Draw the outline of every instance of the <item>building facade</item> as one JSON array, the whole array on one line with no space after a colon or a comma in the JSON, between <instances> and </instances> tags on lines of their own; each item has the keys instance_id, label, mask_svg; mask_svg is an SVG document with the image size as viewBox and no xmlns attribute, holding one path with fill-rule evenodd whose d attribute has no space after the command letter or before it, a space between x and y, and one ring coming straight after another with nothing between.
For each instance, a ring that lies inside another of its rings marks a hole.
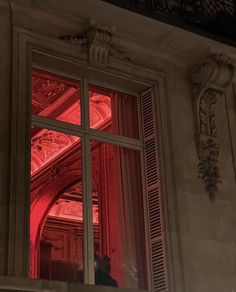
<instances>
[{"instance_id":1,"label":"building facade","mask_svg":"<svg viewBox=\"0 0 236 292\"><path fill-rule=\"evenodd\" d=\"M235 74L236 52L234 42L234 1L225 1L225 6L215 6L208 0L203 8L197 0L194 6L182 0L181 12L175 7L175 1L156 1L46 0L0 0L1 73L0 92L1 108L0 194L1 198L0 275L0 291L96 291L117 289L130 291L211 292L236 292L236 238L234 230L235 216L236 141ZM175 20L181 15L185 17L183 23ZM200 18L203 14L210 17L207 22ZM227 11L228 26L223 23Z\"/></svg>"}]
</instances>

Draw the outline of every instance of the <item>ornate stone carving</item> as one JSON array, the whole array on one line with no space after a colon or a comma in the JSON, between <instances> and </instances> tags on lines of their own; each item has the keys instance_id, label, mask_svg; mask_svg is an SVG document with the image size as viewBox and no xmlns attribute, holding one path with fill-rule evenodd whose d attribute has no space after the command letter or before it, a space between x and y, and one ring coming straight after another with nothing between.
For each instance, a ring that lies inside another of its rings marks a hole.
<instances>
[{"instance_id":1,"label":"ornate stone carving","mask_svg":"<svg viewBox=\"0 0 236 292\"><path fill-rule=\"evenodd\" d=\"M115 50L111 47L113 32L114 34L114 28L110 26L106 25L90 25L89 29L85 33L79 34L73 36L67 35L59 38L66 41L73 45L80 46L86 46L88 53L88 58L90 63L100 64L101 65L105 65L109 62L109 58L111 54Z\"/></svg>"},{"instance_id":2,"label":"ornate stone carving","mask_svg":"<svg viewBox=\"0 0 236 292\"><path fill-rule=\"evenodd\" d=\"M66 135L59 133L51 131L47 131L43 134L32 138L31 143L32 152L35 152L41 159L44 162L48 161L50 158L55 156L55 154L62 150L66 147L71 144L71 142Z\"/></svg>"},{"instance_id":3,"label":"ornate stone carving","mask_svg":"<svg viewBox=\"0 0 236 292\"><path fill-rule=\"evenodd\" d=\"M102 64L106 65L109 61L109 52L111 48L112 37L114 32L114 29L109 26L99 25L93 27L89 30L87 35L88 45L89 60L91 63Z\"/></svg>"},{"instance_id":4,"label":"ornate stone carving","mask_svg":"<svg viewBox=\"0 0 236 292\"><path fill-rule=\"evenodd\" d=\"M42 111L44 110L68 90L69 86L62 82L60 82L56 80L43 78L44 77L38 77L33 75L32 78L32 113L34 114L38 114Z\"/></svg>"},{"instance_id":5,"label":"ornate stone carving","mask_svg":"<svg viewBox=\"0 0 236 292\"><path fill-rule=\"evenodd\" d=\"M217 142L216 111L217 100L224 95L225 91L231 82L234 74L234 68L230 59L230 58L222 54L215 54L204 59L193 68L191 76L193 85L194 107L194 111L196 131L196 137L197 151L199 159L198 170L198 177L204 181L205 189L211 199L214 199L217 191L217 185L220 181L220 177L219 170L217 165L219 153L219 146Z\"/></svg>"},{"instance_id":6,"label":"ornate stone carving","mask_svg":"<svg viewBox=\"0 0 236 292\"><path fill-rule=\"evenodd\" d=\"M87 50L88 59L90 63L101 65L107 65L110 61L111 58L118 60L129 62L132 62L132 60L121 48L114 44L112 42L113 37L115 29L108 25L97 25L90 22L89 25L86 23L87 28L86 31L78 34L61 36L60 39L72 45L78 46L83 51Z\"/></svg>"},{"instance_id":7,"label":"ornate stone carving","mask_svg":"<svg viewBox=\"0 0 236 292\"><path fill-rule=\"evenodd\" d=\"M52 165L50 169L50 172L52 180L55 181L65 174L68 170L68 167L64 165L59 164L61 163L57 163L53 165Z\"/></svg>"},{"instance_id":8,"label":"ornate stone carving","mask_svg":"<svg viewBox=\"0 0 236 292\"><path fill-rule=\"evenodd\" d=\"M62 36L58 38L60 39L72 45L73 45L77 46L82 47L87 45L87 41L86 34L84 33L81 34L69 35Z\"/></svg>"}]
</instances>

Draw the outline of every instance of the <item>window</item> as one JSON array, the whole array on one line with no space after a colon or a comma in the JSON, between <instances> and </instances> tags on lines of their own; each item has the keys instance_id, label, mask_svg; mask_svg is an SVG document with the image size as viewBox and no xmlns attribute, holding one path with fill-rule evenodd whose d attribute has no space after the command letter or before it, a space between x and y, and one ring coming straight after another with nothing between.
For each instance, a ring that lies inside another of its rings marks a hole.
<instances>
[{"instance_id":1,"label":"window","mask_svg":"<svg viewBox=\"0 0 236 292\"><path fill-rule=\"evenodd\" d=\"M13 118L11 186L11 198L9 244L8 256L9 260L8 273L12 275L35 278L59 279L67 281L82 281L89 284L99 283L94 269L99 265L107 270L120 287L147 288L154 291L165 291L169 289L163 209L160 180L158 144L158 128L155 102L159 94L155 79L163 81L157 72L145 72L134 67L109 69L110 73L89 67L87 63L78 64L78 50L59 43L37 38L18 31L19 44L16 48L13 72L16 79L13 90ZM31 173L31 196L29 196L29 179ZM29 143L31 137L31 156ZM31 158L31 170L28 162ZM109 220L118 216L118 220ZM63 250L63 246L70 247ZM30 113L29 92L31 107Z\"/></svg>"},{"instance_id":2,"label":"window","mask_svg":"<svg viewBox=\"0 0 236 292\"><path fill-rule=\"evenodd\" d=\"M147 252L144 210L144 169L142 169L142 143L139 116L140 109L139 96L92 83L88 83L85 78L69 78L42 70L32 69L32 116L31 139L31 201L30 224L30 276L36 278L98 284L103 285L146 289L147 285Z\"/></svg>"}]
</instances>

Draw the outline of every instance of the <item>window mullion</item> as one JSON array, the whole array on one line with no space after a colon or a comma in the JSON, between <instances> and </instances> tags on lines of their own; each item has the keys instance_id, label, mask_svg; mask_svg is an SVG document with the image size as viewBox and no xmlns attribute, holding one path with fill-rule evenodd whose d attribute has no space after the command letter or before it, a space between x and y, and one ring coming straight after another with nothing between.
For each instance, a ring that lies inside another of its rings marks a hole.
<instances>
[{"instance_id":1,"label":"window mullion","mask_svg":"<svg viewBox=\"0 0 236 292\"><path fill-rule=\"evenodd\" d=\"M67 123L62 121L57 120L53 120L49 118L44 117L35 115L32 115L32 125L43 129L53 130L58 132L62 132L71 135L76 136L80 136L83 134L83 130L81 126L76 125Z\"/></svg>"},{"instance_id":2,"label":"window mullion","mask_svg":"<svg viewBox=\"0 0 236 292\"><path fill-rule=\"evenodd\" d=\"M83 78L81 83L81 119L82 127L86 132L89 128L90 117L89 106L89 97L88 86L88 82L86 78Z\"/></svg>"},{"instance_id":3,"label":"window mullion","mask_svg":"<svg viewBox=\"0 0 236 292\"><path fill-rule=\"evenodd\" d=\"M89 136L93 139L100 142L105 143L113 144L118 146L128 148L128 149L139 150L143 149L143 145L142 141L137 139L125 137L126 136L117 135L112 133L100 131L95 129L90 129L89 132Z\"/></svg>"},{"instance_id":4,"label":"window mullion","mask_svg":"<svg viewBox=\"0 0 236 292\"><path fill-rule=\"evenodd\" d=\"M82 180L83 186L82 185L83 191L83 231L84 253L84 284L95 284L94 271L94 248L93 225L93 214L92 210L93 205L92 198L92 190L91 167L91 155L90 142L90 138L86 133L83 135L82 152L82 162L83 176ZM85 131L89 129L89 106L88 89L87 80L83 79L82 83L81 102L81 108L82 126Z\"/></svg>"},{"instance_id":5,"label":"window mullion","mask_svg":"<svg viewBox=\"0 0 236 292\"><path fill-rule=\"evenodd\" d=\"M84 252L84 282L87 284L94 284L94 249L93 228L93 224L92 201L92 193L91 170L91 160L90 139L85 134L83 141L83 154L82 158L83 168L84 169L83 174L83 230Z\"/></svg>"}]
</instances>

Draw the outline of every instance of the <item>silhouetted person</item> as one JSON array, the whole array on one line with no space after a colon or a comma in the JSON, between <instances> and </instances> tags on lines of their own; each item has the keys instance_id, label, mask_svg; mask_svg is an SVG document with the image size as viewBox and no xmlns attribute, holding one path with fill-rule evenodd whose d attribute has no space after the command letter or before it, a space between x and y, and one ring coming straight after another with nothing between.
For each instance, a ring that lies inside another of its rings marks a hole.
<instances>
[{"instance_id":1,"label":"silhouetted person","mask_svg":"<svg viewBox=\"0 0 236 292\"><path fill-rule=\"evenodd\" d=\"M110 274L111 272L111 266L110 257L106 256L105 256L102 258L101 258L97 256L95 258L95 284L98 285L109 286L118 287L118 285L117 281L113 278L112 278Z\"/></svg>"},{"instance_id":2,"label":"silhouetted person","mask_svg":"<svg viewBox=\"0 0 236 292\"><path fill-rule=\"evenodd\" d=\"M110 257L106 256L105 256L102 258L100 258L96 253L94 256L95 277L95 284L98 285L109 286L118 287L118 285L117 281L113 278L112 278L110 274L111 272L111 266ZM77 276L77 280L79 283L83 283L84 273L84 271L83 270L79 270Z\"/></svg>"}]
</instances>

